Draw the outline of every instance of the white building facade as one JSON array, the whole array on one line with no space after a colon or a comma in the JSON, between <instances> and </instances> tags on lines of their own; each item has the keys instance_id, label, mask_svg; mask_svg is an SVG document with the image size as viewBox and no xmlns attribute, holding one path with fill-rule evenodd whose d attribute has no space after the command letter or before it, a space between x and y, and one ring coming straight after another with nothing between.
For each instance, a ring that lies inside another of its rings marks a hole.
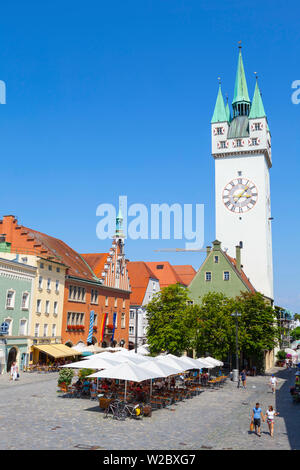
<instances>
[{"instance_id":1,"label":"white building facade","mask_svg":"<svg viewBox=\"0 0 300 470\"><path fill-rule=\"evenodd\" d=\"M252 103L249 98L242 58L240 49L233 102L233 117L224 102L220 86L214 113L211 123L212 141L212 152L215 162L215 193L216 215L216 239L220 240L230 256L234 257L235 246L239 245L243 247L243 268L256 290L273 300L273 278L270 181L269 172L272 165L271 152L271 136L257 80Z\"/></svg>"}]
</instances>

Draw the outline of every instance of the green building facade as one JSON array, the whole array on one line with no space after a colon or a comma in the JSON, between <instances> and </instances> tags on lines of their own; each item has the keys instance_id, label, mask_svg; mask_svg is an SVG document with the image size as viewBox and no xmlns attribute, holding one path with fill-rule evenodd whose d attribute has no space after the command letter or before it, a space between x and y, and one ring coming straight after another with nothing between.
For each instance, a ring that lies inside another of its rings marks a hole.
<instances>
[{"instance_id":1,"label":"green building facade","mask_svg":"<svg viewBox=\"0 0 300 470\"><path fill-rule=\"evenodd\" d=\"M241 246L236 246L236 258L232 258L225 253L221 248L221 242L217 240L213 242L213 247L207 247L207 254L206 258L188 287L190 293L189 298L196 304L200 304L203 296L210 292L215 292L222 293L228 297L236 297L242 292L255 292L254 288L242 269L241 260Z\"/></svg>"},{"instance_id":2,"label":"green building facade","mask_svg":"<svg viewBox=\"0 0 300 470\"><path fill-rule=\"evenodd\" d=\"M0 373L4 373L9 372L12 362L16 361L21 371L28 362L28 341L29 337L28 335L30 324L32 304L32 297L33 283L36 273L36 268L19 262L17 255L16 260L11 261L0 258L0 332Z\"/></svg>"}]
</instances>

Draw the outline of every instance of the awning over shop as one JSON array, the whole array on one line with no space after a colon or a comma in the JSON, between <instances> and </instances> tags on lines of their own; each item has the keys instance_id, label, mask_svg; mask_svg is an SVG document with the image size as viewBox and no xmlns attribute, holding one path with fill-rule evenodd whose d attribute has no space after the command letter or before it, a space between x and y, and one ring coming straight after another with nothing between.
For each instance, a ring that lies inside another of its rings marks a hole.
<instances>
[{"instance_id":1,"label":"awning over shop","mask_svg":"<svg viewBox=\"0 0 300 470\"><path fill-rule=\"evenodd\" d=\"M57 358L76 356L80 355L82 354L74 349L62 344L52 344L50 345L34 345L35 348L56 359Z\"/></svg>"}]
</instances>

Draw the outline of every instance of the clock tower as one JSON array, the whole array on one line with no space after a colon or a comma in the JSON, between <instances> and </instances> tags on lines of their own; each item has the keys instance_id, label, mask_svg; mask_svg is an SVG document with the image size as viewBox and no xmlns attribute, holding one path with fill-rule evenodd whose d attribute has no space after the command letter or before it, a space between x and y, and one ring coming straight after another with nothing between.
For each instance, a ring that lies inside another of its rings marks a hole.
<instances>
[{"instance_id":1,"label":"clock tower","mask_svg":"<svg viewBox=\"0 0 300 470\"><path fill-rule=\"evenodd\" d=\"M216 215L216 239L221 241L224 248L228 248L228 254L234 257L235 246L240 245L243 249L242 261L243 269L249 278L255 289L273 300L273 278L270 191L269 171L272 165L271 154L271 136L257 78L252 103L249 97L241 50L240 46L231 115L228 101L225 107L220 83L214 112L211 123L212 143L212 152L215 162L215 193Z\"/></svg>"}]
</instances>

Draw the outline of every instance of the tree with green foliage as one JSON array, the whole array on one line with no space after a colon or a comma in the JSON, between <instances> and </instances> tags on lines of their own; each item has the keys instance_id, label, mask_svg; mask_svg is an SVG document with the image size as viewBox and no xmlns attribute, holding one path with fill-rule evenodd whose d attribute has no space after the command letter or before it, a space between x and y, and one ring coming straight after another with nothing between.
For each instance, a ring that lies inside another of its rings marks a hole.
<instances>
[{"instance_id":1,"label":"tree with green foliage","mask_svg":"<svg viewBox=\"0 0 300 470\"><path fill-rule=\"evenodd\" d=\"M280 335L275 312L271 305L267 304L263 295L257 292L253 293L245 292L236 298L236 308L241 314L239 321L239 345L245 357L253 358L258 366L262 368L264 355L264 351L270 351L277 345L280 339Z\"/></svg>"},{"instance_id":2,"label":"tree with green foliage","mask_svg":"<svg viewBox=\"0 0 300 470\"><path fill-rule=\"evenodd\" d=\"M194 327L195 331L194 338L194 346L198 355L202 356L206 353L218 359L224 358L230 351L232 347L234 339L233 334L233 321L231 315L234 309L234 303L233 299L226 297L223 293L211 292L202 297L201 305L194 305Z\"/></svg>"},{"instance_id":3,"label":"tree with green foliage","mask_svg":"<svg viewBox=\"0 0 300 470\"><path fill-rule=\"evenodd\" d=\"M147 335L147 339L151 354L158 354L162 352L167 352L176 355L180 355L186 350L190 349L191 345L191 341L194 331L192 327L191 308L188 304L188 290L179 284L175 284L164 288L154 296L147 306L147 318L148 322Z\"/></svg>"},{"instance_id":4,"label":"tree with green foliage","mask_svg":"<svg viewBox=\"0 0 300 470\"><path fill-rule=\"evenodd\" d=\"M291 331L290 334L291 337L293 341L298 340L300 340L300 327L297 327Z\"/></svg>"}]
</instances>

